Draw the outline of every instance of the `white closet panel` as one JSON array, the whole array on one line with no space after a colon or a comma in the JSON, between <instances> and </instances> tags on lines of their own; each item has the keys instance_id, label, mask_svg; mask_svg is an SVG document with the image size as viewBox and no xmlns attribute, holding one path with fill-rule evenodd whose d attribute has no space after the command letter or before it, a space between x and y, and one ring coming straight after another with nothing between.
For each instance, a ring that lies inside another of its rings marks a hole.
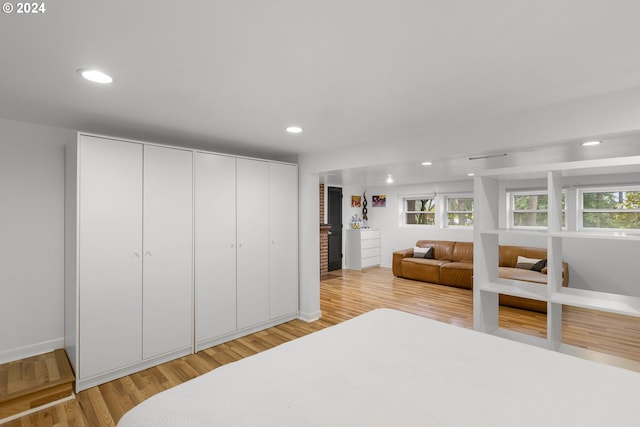
<instances>
[{"instance_id":1,"label":"white closet panel","mask_svg":"<svg viewBox=\"0 0 640 427\"><path fill-rule=\"evenodd\" d=\"M143 145L86 136L82 136L79 145L79 240L78 270L81 287L79 293L79 366L76 373L82 378L92 376L140 361L142 357L142 166Z\"/></svg>"},{"instance_id":2,"label":"white closet panel","mask_svg":"<svg viewBox=\"0 0 640 427\"><path fill-rule=\"evenodd\" d=\"M264 322L269 320L269 228L268 213L269 171L267 162L238 158L237 163L237 279L237 327L241 329Z\"/></svg>"},{"instance_id":3,"label":"white closet panel","mask_svg":"<svg viewBox=\"0 0 640 427\"><path fill-rule=\"evenodd\" d=\"M195 328L196 344L236 331L236 158L199 152L195 155L195 252L196 322Z\"/></svg>"},{"instance_id":4,"label":"white closet panel","mask_svg":"<svg viewBox=\"0 0 640 427\"><path fill-rule=\"evenodd\" d=\"M270 266L269 270L270 284L270 318L274 319L288 314L297 313L298 307L298 270L297 266L298 240L298 190L297 167L293 165L269 163L269 217L270 249L269 254Z\"/></svg>"},{"instance_id":5,"label":"white closet panel","mask_svg":"<svg viewBox=\"0 0 640 427\"><path fill-rule=\"evenodd\" d=\"M193 267L193 151L150 145L145 145L144 150L144 237L143 260L144 269L143 282L143 355L145 359L192 345Z\"/></svg>"}]
</instances>

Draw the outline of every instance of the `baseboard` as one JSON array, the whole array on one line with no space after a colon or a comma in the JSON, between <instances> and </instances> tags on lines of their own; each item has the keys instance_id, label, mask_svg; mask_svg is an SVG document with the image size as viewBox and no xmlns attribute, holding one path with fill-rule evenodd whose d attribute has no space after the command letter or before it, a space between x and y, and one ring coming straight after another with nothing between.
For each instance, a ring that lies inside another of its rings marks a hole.
<instances>
[{"instance_id":1,"label":"baseboard","mask_svg":"<svg viewBox=\"0 0 640 427\"><path fill-rule=\"evenodd\" d=\"M255 325L239 330L235 331L213 338L200 341L196 343L195 351L198 352L222 343L226 342L264 330L295 319L297 318L295 313L287 315L272 319L267 322Z\"/></svg>"},{"instance_id":2,"label":"baseboard","mask_svg":"<svg viewBox=\"0 0 640 427\"><path fill-rule=\"evenodd\" d=\"M95 386L138 372L193 353L193 346L187 346L155 357L139 361L127 366L104 373L85 378L80 378L76 377L76 393Z\"/></svg>"},{"instance_id":3,"label":"baseboard","mask_svg":"<svg viewBox=\"0 0 640 427\"><path fill-rule=\"evenodd\" d=\"M322 315L322 311L315 311L317 312L308 313L300 312L298 318L299 319L309 323L312 322L316 321L320 319Z\"/></svg>"},{"instance_id":4,"label":"baseboard","mask_svg":"<svg viewBox=\"0 0 640 427\"><path fill-rule=\"evenodd\" d=\"M61 337L56 339L8 350L0 351L0 363L6 363L38 355L40 354L47 353L60 348L64 348L64 338Z\"/></svg>"}]
</instances>

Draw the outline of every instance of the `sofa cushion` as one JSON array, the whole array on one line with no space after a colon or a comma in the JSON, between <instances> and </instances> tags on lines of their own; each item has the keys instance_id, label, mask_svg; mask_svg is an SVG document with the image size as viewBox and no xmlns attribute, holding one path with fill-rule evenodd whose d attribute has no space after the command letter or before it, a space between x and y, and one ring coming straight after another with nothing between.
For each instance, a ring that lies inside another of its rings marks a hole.
<instances>
[{"instance_id":1,"label":"sofa cushion","mask_svg":"<svg viewBox=\"0 0 640 427\"><path fill-rule=\"evenodd\" d=\"M434 248L430 246L428 247L416 247L414 248L412 257L414 258L418 258L433 259L434 257Z\"/></svg>"},{"instance_id":2,"label":"sofa cushion","mask_svg":"<svg viewBox=\"0 0 640 427\"><path fill-rule=\"evenodd\" d=\"M529 258L542 259L547 258L547 253L546 249L520 246L499 245L499 267L516 267L518 255Z\"/></svg>"},{"instance_id":3,"label":"sofa cushion","mask_svg":"<svg viewBox=\"0 0 640 427\"><path fill-rule=\"evenodd\" d=\"M422 247L434 247L434 259L440 259L451 260L452 258L453 247L455 242L451 241L433 240L418 240L415 246Z\"/></svg>"},{"instance_id":4,"label":"sofa cushion","mask_svg":"<svg viewBox=\"0 0 640 427\"><path fill-rule=\"evenodd\" d=\"M547 263L547 259L546 258L539 261L534 265L532 266L530 270L540 272L544 274L546 274Z\"/></svg>"},{"instance_id":5,"label":"sofa cushion","mask_svg":"<svg viewBox=\"0 0 640 427\"><path fill-rule=\"evenodd\" d=\"M547 275L540 272L518 268L503 267L499 267L498 275L502 278L525 281L546 284L547 282Z\"/></svg>"},{"instance_id":6,"label":"sofa cushion","mask_svg":"<svg viewBox=\"0 0 640 427\"><path fill-rule=\"evenodd\" d=\"M518 256L517 259L516 268L529 270L540 271L544 266L544 265L538 269L534 269L535 266L543 261L543 259L532 258L528 258L523 256Z\"/></svg>"},{"instance_id":7,"label":"sofa cushion","mask_svg":"<svg viewBox=\"0 0 640 427\"><path fill-rule=\"evenodd\" d=\"M401 263L402 277L433 283L440 283L440 266L447 263L447 260L442 260L418 258L411 258L402 258Z\"/></svg>"},{"instance_id":8,"label":"sofa cushion","mask_svg":"<svg viewBox=\"0 0 640 427\"><path fill-rule=\"evenodd\" d=\"M441 265L440 269L440 283L446 285L469 289L473 289L473 264L466 262L452 262Z\"/></svg>"},{"instance_id":9,"label":"sofa cushion","mask_svg":"<svg viewBox=\"0 0 640 427\"><path fill-rule=\"evenodd\" d=\"M473 263L473 242L455 242L452 253L451 260L455 262L462 262Z\"/></svg>"}]
</instances>

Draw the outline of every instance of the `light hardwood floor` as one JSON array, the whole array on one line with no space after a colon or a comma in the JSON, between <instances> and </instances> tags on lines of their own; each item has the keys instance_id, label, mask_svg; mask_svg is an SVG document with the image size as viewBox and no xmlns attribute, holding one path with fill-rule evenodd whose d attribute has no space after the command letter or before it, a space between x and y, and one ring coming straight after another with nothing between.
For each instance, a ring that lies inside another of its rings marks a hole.
<instances>
[{"instance_id":1,"label":"light hardwood floor","mask_svg":"<svg viewBox=\"0 0 640 427\"><path fill-rule=\"evenodd\" d=\"M321 299L322 319L311 324L296 320L148 369L79 393L74 401L56 406L6 424L7 427L32 426L112 426L131 408L148 397L230 362L243 358L304 335L341 322L373 309L383 307L394 308L426 317L468 328L472 327L472 291L394 278L389 268L374 268L362 272L345 270L331 273L323 277L321 284ZM634 360L640 361L640 319L565 307L563 323L564 339L566 343ZM500 308L500 327L545 337L546 318L543 314L508 308Z\"/></svg>"}]
</instances>

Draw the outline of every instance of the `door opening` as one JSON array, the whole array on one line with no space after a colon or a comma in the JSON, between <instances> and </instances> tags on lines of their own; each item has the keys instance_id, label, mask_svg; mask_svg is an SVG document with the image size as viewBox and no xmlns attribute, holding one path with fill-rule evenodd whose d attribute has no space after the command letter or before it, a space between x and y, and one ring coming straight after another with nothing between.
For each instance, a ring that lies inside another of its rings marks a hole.
<instances>
[{"instance_id":1,"label":"door opening","mask_svg":"<svg viewBox=\"0 0 640 427\"><path fill-rule=\"evenodd\" d=\"M342 268L342 188L336 187L328 187L328 212L327 223L331 225L330 232L328 238L328 270L330 271L337 270Z\"/></svg>"}]
</instances>

